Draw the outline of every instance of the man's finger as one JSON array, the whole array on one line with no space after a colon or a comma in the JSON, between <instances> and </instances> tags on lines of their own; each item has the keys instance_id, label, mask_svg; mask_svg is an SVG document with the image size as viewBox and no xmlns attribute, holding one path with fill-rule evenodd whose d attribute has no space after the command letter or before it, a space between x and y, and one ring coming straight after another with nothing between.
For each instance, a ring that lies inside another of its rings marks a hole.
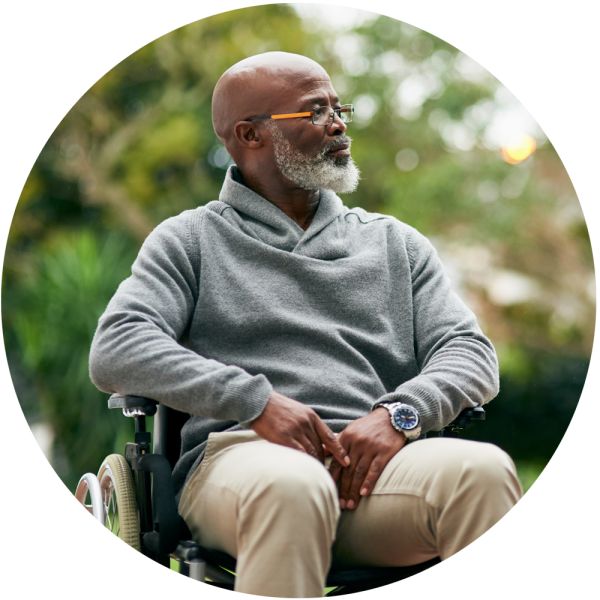
<instances>
[{"instance_id":1,"label":"man's finger","mask_svg":"<svg viewBox=\"0 0 600 600\"><path fill-rule=\"evenodd\" d=\"M374 483L378 479L381 472L378 461L367 457L362 457L352 475L352 481L348 495L349 509L356 508L362 496L366 496L372 491Z\"/></svg>"},{"instance_id":2,"label":"man's finger","mask_svg":"<svg viewBox=\"0 0 600 600\"><path fill-rule=\"evenodd\" d=\"M350 466L342 469L341 472L338 484L340 503L341 508L345 509L350 498L349 492L350 488L352 482L355 465L351 464Z\"/></svg>"},{"instance_id":3,"label":"man's finger","mask_svg":"<svg viewBox=\"0 0 600 600\"><path fill-rule=\"evenodd\" d=\"M319 439L313 439L314 436L309 436L308 434L303 436L299 441L302 446L304 447L306 452L318 460L323 464L325 459L323 448L321 443Z\"/></svg>"},{"instance_id":4,"label":"man's finger","mask_svg":"<svg viewBox=\"0 0 600 600\"><path fill-rule=\"evenodd\" d=\"M304 453L307 453L307 450L304 445L303 445L295 439L291 439L290 441L286 443L282 443L282 445L286 446Z\"/></svg>"},{"instance_id":5,"label":"man's finger","mask_svg":"<svg viewBox=\"0 0 600 600\"><path fill-rule=\"evenodd\" d=\"M329 472L333 479L337 486L342 471L342 467L339 463L335 461L331 461L331 463L329 467Z\"/></svg>"},{"instance_id":6,"label":"man's finger","mask_svg":"<svg viewBox=\"0 0 600 600\"><path fill-rule=\"evenodd\" d=\"M352 477L347 485L347 490L344 497L346 500L346 507L351 510L357 507L360 500L359 493L369 469L371 462L368 457L363 456L359 460L352 473Z\"/></svg>"},{"instance_id":7,"label":"man's finger","mask_svg":"<svg viewBox=\"0 0 600 600\"><path fill-rule=\"evenodd\" d=\"M350 463L350 458L338 438L321 419L317 417L315 421L315 429L320 438L322 443L340 465L347 467Z\"/></svg>"},{"instance_id":8,"label":"man's finger","mask_svg":"<svg viewBox=\"0 0 600 600\"><path fill-rule=\"evenodd\" d=\"M376 483L380 476L383 470L380 462L376 459L371 462L368 471L363 482L360 487L359 493L361 497L370 495L374 488Z\"/></svg>"}]
</instances>

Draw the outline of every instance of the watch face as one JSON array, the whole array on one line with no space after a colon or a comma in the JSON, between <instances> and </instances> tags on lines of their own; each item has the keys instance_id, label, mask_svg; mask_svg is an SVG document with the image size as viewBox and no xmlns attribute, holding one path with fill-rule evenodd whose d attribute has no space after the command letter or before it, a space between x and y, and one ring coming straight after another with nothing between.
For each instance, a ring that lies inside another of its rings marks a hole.
<instances>
[{"instance_id":1,"label":"watch face","mask_svg":"<svg viewBox=\"0 0 600 600\"><path fill-rule=\"evenodd\" d=\"M409 407L398 407L394 412L393 418L394 422L400 429L408 431L413 429L417 427L419 423L419 419L418 414L415 410Z\"/></svg>"}]
</instances>

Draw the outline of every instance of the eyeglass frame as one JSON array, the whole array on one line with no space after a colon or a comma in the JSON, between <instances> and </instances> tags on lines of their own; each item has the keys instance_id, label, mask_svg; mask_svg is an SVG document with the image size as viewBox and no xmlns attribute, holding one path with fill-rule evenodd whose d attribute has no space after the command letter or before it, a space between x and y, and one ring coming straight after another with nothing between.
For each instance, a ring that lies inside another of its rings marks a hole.
<instances>
[{"instance_id":1,"label":"eyeglass frame","mask_svg":"<svg viewBox=\"0 0 600 600\"><path fill-rule=\"evenodd\" d=\"M247 118L246 121L265 120L279 120L299 118L311 118L312 125L325 127L334 122L335 114L345 124L352 122L352 117L354 113L354 108L353 104L345 104L335 108L330 108L329 117L327 122L323 124L318 124L314 122L316 111L329 107L322 106L312 111L301 112L295 113L267 114L258 115ZM346 113L349 113L349 120L345 122L341 116L342 110Z\"/></svg>"}]
</instances>

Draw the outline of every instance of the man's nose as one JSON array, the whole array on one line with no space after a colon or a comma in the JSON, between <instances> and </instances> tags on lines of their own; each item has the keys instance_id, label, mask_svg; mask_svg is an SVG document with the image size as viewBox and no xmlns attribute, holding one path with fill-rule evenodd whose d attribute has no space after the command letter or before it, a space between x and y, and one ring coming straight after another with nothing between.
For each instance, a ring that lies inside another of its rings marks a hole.
<instances>
[{"instance_id":1,"label":"man's nose","mask_svg":"<svg viewBox=\"0 0 600 600\"><path fill-rule=\"evenodd\" d=\"M347 124L342 121L340 116L338 113L334 113L333 120L326 126L327 134L331 136L336 136L341 135L347 131Z\"/></svg>"}]
</instances>

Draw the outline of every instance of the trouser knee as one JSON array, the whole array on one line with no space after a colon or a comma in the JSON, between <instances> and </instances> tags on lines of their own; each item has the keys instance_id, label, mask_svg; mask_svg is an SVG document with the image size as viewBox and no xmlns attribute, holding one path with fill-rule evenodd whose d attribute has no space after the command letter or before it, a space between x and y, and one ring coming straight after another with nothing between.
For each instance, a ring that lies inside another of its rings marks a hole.
<instances>
[{"instance_id":1,"label":"trouser knee","mask_svg":"<svg viewBox=\"0 0 600 600\"><path fill-rule=\"evenodd\" d=\"M513 461L502 449L490 443L454 440L452 444L446 446L447 453L440 460L439 465L432 472L426 499L434 506L458 505L476 507L483 511L485 505L496 506L505 512L521 497L522 492Z\"/></svg>"},{"instance_id":2,"label":"trouser knee","mask_svg":"<svg viewBox=\"0 0 600 600\"><path fill-rule=\"evenodd\" d=\"M454 454L440 474L434 494L436 507L435 528L440 557L446 558L469 544L500 520L516 503L522 495L522 491L513 462L503 450L489 443L466 442L460 447L456 446Z\"/></svg>"},{"instance_id":3,"label":"trouser knee","mask_svg":"<svg viewBox=\"0 0 600 600\"><path fill-rule=\"evenodd\" d=\"M311 531L332 541L334 540L340 513L336 487L327 470L316 459L308 458L308 464L297 470L289 469L266 473L256 485L243 504L246 513L259 514L273 525L281 525L289 531L296 530L304 536Z\"/></svg>"},{"instance_id":4,"label":"trouser knee","mask_svg":"<svg viewBox=\"0 0 600 600\"><path fill-rule=\"evenodd\" d=\"M501 491L506 492L516 500L521 496L522 492L513 461L505 451L492 444L481 443L477 452L465 460L464 471L473 487L488 495L493 495Z\"/></svg>"}]
</instances>

